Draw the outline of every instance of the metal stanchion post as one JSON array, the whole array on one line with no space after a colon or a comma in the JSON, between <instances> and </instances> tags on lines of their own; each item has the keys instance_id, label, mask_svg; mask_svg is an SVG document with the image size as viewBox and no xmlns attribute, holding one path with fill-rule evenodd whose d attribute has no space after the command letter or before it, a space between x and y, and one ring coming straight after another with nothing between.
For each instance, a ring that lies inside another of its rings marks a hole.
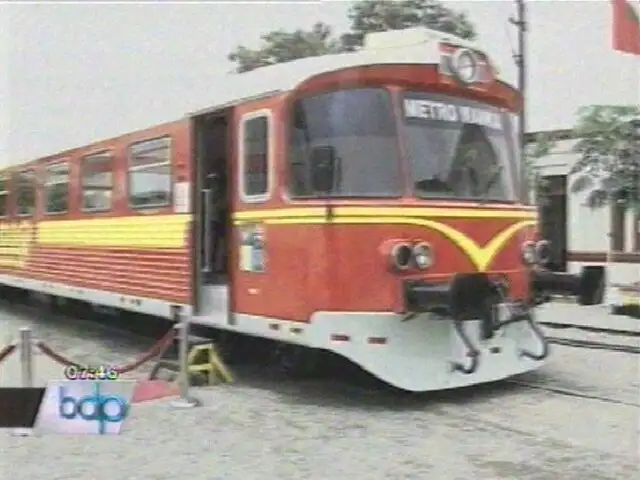
<instances>
[{"instance_id":1,"label":"metal stanchion post","mask_svg":"<svg viewBox=\"0 0 640 480\"><path fill-rule=\"evenodd\" d=\"M179 328L179 362L180 368L178 378L180 397L171 403L174 408L183 409L196 407L201 405L199 399L189 395L189 388L190 384L188 363L189 347L189 321L188 316L179 312L176 317L181 321L176 327Z\"/></svg>"},{"instance_id":2,"label":"metal stanchion post","mask_svg":"<svg viewBox=\"0 0 640 480\"><path fill-rule=\"evenodd\" d=\"M22 387L33 387L34 382L33 373L33 361L32 338L32 333L30 328L20 328L20 355L22 378Z\"/></svg>"},{"instance_id":3,"label":"metal stanchion post","mask_svg":"<svg viewBox=\"0 0 640 480\"><path fill-rule=\"evenodd\" d=\"M30 328L26 327L20 329L20 353L21 375L21 383L23 388L30 388L34 386L33 350L32 333ZM12 435L17 436L30 436L34 433L31 428L20 428L13 430Z\"/></svg>"}]
</instances>

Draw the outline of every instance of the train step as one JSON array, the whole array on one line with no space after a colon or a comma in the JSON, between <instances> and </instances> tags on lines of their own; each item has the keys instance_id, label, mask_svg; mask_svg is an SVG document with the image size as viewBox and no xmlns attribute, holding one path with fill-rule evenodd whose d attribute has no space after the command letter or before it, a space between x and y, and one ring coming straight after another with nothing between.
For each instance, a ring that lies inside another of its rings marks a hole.
<instances>
[{"instance_id":1,"label":"train step","mask_svg":"<svg viewBox=\"0 0 640 480\"><path fill-rule=\"evenodd\" d=\"M212 340L207 338L191 335L188 339L188 355L187 362L190 385L198 386L218 384L222 382L230 384L233 380L233 376L219 355ZM156 380L160 379L170 381L176 380L180 369L179 353L180 339L177 337L172 344L157 361L149 375L149 380Z\"/></svg>"}]
</instances>

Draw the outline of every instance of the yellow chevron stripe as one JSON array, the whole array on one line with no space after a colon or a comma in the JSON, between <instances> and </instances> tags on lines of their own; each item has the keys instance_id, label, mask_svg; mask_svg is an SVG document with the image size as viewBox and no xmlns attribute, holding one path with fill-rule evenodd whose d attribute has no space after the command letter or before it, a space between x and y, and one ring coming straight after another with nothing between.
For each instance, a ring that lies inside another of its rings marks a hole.
<instances>
[{"instance_id":1,"label":"yellow chevron stripe","mask_svg":"<svg viewBox=\"0 0 640 480\"><path fill-rule=\"evenodd\" d=\"M493 259L509 240L519 231L526 227L536 224L536 212L524 212L485 210L459 210L396 208L346 207L339 207L334 209L333 216L330 222L336 224L416 225L437 231L455 243L461 250L467 254L479 271L486 271ZM447 224L424 218L416 218L419 211L421 215L444 218L512 218L520 221L509 226L494 237L486 245L481 246L465 234ZM311 209L297 209L294 215L286 217L278 211L254 212L241 212L234 216L236 225L252 221L274 225L324 224L329 222L326 217L325 208Z\"/></svg>"}]
</instances>

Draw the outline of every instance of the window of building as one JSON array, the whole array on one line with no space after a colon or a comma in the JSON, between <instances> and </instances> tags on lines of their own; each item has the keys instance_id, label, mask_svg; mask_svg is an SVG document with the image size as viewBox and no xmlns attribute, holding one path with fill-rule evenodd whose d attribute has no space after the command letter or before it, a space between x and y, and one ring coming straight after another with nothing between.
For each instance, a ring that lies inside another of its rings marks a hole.
<instances>
[{"instance_id":1,"label":"window of building","mask_svg":"<svg viewBox=\"0 0 640 480\"><path fill-rule=\"evenodd\" d=\"M66 162L48 167L46 173L46 179L44 184L45 188L45 199L46 197L45 210L47 214L56 214L68 212L69 186L69 166Z\"/></svg>"},{"instance_id":2,"label":"window of building","mask_svg":"<svg viewBox=\"0 0 640 480\"><path fill-rule=\"evenodd\" d=\"M611 250L618 252L624 252L626 247L625 242L626 233L625 220L627 209L623 203L616 202L611 205Z\"/></svg>"},{"instance_id":3,"label":"window of building","mask_svg":"<svg viewBox=\"0 0 640 480\"><path fill-rule=\"evenodd\" d=\"M36 200L36 179L34 171L25 171L17 174L14 184L16 187L16 211L18 216L30 216L35 214Z\"/></svg>"},{"instance_id":4,"label":"window of building","mask_svg":"<svg viewBox=\"0 0 640 480\"><path fill-rule=\"evenodd\" d=\"M105 151L84 157L81 162L82 211L101 211L110 210L112 206L113 172L113 158L110 152Z\"/></svg>"},{"instance_id":5,"label":"window of building","mask_svg":"<svg viewBox=\"0 0 640 480\"><path fill-rule=\"evenodd\" d=\"M241 186L240 191L243 198L246 202L264 201L268 195L269 185L269 116L265 114L257 115L253 114L243 122L241 169Z\"/></svg>"},{"instance_id":6,"label":"window of building","mask_svg":"<svg viewBox=\"0 0 640 480\"><path fill-rule=\"evenodd\" d=\"M129 158L129 199L132 208L142 208L159 207L169 205L171 201L172 186L171 173L171 138L164 137L136 143L130 147Z\"/></svg>"},{"instance_id":7,"label":"window of building","mask_svg":"<svg viewBox=\"0 0 640 480\"><path fill-rule=\"evenodd\" d=\"M635 240L634 251L640 253L640 211L637 211L635 215L634 222Z\"/></svg>"},{"instance_id":8,"label":"window of building","mask_svg":"<svg viewBox=\"0 0 640 480\"><path fill-rule=\"evenodd\" d=\"M8 206L9 192L8 179L4 176L0 176L0 218L8 216Z\"/></svg>"}]
</instances>

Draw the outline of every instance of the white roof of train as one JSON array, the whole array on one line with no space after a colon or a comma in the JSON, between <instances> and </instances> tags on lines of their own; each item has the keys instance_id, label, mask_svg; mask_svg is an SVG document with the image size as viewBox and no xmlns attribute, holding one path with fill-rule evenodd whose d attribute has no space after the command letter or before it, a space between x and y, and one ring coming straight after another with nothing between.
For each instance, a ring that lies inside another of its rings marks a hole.
<instances>
[{"instance_id":1,"label":"white roof of train","mask_svg":"<svg viewBox=\"0 0 640 480\"><path fill-rule=\"evenodd\" d=\"M199 114L213 111L236 104L244 100L292 90L306 80L319 74L337 71L347 68L379 64L438 64L440 60L439 42L450 43L484 52L476 43L467 41L452 35L421 27L401 30L394 30L366 35L363 48L354 52L303 58L284 63L263 67L241 74L230 74L222 78L214 87L217 91L208 108L194 111L191 115Z\"/></svg>"}]
</instances>

